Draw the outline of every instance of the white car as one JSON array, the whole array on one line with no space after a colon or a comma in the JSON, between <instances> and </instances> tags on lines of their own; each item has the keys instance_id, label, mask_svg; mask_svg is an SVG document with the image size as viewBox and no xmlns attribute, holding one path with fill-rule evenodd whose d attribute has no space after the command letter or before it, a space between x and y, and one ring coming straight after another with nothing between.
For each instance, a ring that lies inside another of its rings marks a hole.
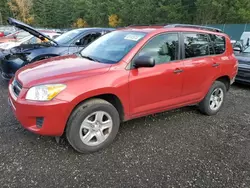
<instances>
[{"instance_id":1,"label":"white car","mask_svg":"<svg viewBox=\"0 0 250 188\"><path fill-rule=\"evenodd\" d=\"M9 42L1 43L0 45L0 49L5 50L7 50L20 45L23 44L32 44L41 43L42 41L36 37L32 35L30 35L26 37L19 40L15 42ZM45 33L44 31L44 35L45 34L51 38L54 39L61 35L57 33Z\"/></svg>"}]
</instances>

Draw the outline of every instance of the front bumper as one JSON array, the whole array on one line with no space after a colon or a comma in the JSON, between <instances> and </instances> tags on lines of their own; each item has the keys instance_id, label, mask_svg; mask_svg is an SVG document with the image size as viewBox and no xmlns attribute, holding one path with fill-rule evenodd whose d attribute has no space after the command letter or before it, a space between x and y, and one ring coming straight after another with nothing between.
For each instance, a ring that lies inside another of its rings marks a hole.
<instances>
[{"instance_id":1,"label":"front bumper","mask_svg":"<svg viewBox=\"0 0 250 188\"><path fill-rule=\"evenodd\" d=\"M7 53L0 53L0 71L1 75L4 79L9 80L15 75L16 71L28 63L28 62L25 61L18 57L14 57L14 55L10 55L10 54L6 52Z\"/></svg>"},{"instance_id":2,"label":"front bumper","mask_svg":"<svg viewBox=\"0 0 250 188\"><path fill-rule=\"evenodd\" d=\"M4 72L0 66L0 71L1 77L5 80L9 80L16 74L13 73L9 74Z\"/></svg>"},{"instance_id":3,"label":"front bumper","mask_svg":"<svg viewBox=\"0 0 250 188\"><path fill-rule=\"evenodd\" d=\"M5 58L4 54L1 54L0 52L0 73L3 79L8 80L9 80L13 77L14 73L11 73L9 70L8 64L5 62L4 58Z\"/></svg>"},{"instance_id":4,"label":"front bumper","mask_svg":"<svg viewBox=\"0 0 250 188\"><path fill-rule=\"evenodd\" d=\"M237 75L235 79L235 82L241 83L245 83L250 84L250 69L244 68L239 68L238 71Z\"/></svg>"},{"instance_id":5,"label":"front bumper","mask_svg":"<svg viewBox=\"0 0 250 188\"><path fill-rule=\"evenodd\" d=\"M17 97L13 91L11 83L9 86L9 96L8 100L13 112L17 119L22 125L26 129L32 132L40 135L49 136L61 136L64 132L65 127L70 113L68 109L68 102L55 99L51 101L47 102L40 102L28 101L21 97ZM23 94L27 92L27 90L23 88L19 96L26 96Z\"/></svg>"}]
</instances>

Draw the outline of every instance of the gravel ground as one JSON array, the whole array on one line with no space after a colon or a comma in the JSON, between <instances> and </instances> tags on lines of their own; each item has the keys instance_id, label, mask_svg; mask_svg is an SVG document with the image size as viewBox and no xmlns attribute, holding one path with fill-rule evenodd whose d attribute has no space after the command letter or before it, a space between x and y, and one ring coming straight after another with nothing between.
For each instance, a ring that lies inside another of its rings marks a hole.
<instances>
[{"instance_id":1,"label":"gravel ground","mask_svg":"<svg viewBox=\"0 0 250 188\"><path fill-rule=\"evenodd\" d=\"M76 153L67 142L57 145L53 138L35 135L23 129L15 119L7 103L7 84L0 79L0 146L0 187L71 187L191 187L209 187L222 188L250 187L250 87L239 85L234 85L228 94L226 102L222 110L218 115L211 117L201 115L195 107L188 107L168 112L133 120L122 124L116 140L110 147L97 153L85 155Z\"/></svg>"}]
</instances>

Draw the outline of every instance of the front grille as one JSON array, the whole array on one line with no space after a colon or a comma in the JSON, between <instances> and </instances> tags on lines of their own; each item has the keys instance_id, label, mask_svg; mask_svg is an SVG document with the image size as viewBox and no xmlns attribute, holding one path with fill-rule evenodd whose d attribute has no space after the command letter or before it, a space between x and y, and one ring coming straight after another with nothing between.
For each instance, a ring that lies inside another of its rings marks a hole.
<instances>
[{"instance_id":1,"label":"front grille","mask_svg":"<svg viewBox=\"0 0 250 188\"><path fill-rule=\"evenodd\" d=\"M241 68L238 69L237 77L239 78L246 79L250 79L250 73L249 69Z\"/></svg>"},{"instance_id":2,"label":"front grille","mask_svg":"<svg viewBox=\"0 0 250 188\"><path fill-rule=\"evenodd\" d=\"M15 79L14 80L12 84L12 87L13 91L16 96L20 96L19 95L22 89L22 84Z\"/></svg>"}]
</instances>

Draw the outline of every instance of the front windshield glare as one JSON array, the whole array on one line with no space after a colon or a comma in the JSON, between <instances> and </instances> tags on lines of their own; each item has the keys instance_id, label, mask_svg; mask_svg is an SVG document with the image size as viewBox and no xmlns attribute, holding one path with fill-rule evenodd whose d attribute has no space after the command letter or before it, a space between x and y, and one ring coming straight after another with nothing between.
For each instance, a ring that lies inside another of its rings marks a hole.
<instances>
[{"instance_id":1,"label":"front windshield glare","mask_svg":"<svg viewBox=\"0 0 250 188\"><path fill-rule=\"evenodd\" d=\"M248 47L242 52L246 53L250 53L250 47Z\"/></svg>"},{"instance_id":2,"label":"front windshield glare","mask_svg":"<svg viewBox=\"0 0 250 188\"><path fill-rule=\"evenodd\" d=\"M113 31L103 36L96 40L80 52L83 57L88 57L96 60L103 63L113 64L118 62L147 34L142 32L128 31Z\"/></svg>"}]
</instances>

